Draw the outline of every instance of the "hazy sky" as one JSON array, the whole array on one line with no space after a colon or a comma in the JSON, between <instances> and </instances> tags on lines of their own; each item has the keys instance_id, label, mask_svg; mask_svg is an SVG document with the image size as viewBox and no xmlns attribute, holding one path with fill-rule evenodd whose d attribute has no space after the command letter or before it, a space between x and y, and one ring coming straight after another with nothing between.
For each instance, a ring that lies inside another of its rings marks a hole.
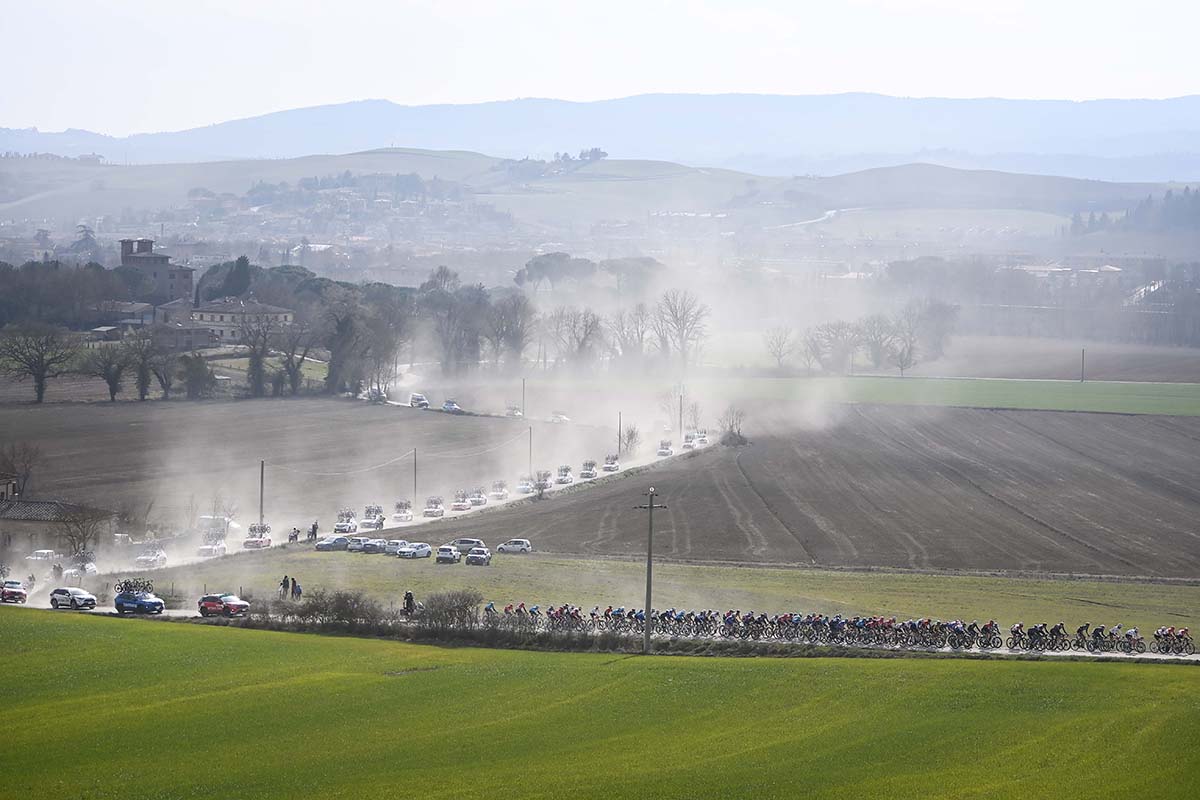
<instances>
[{"instance_id":1,"label":"hazy sky","mask_svg":"<svg viewBox=\"0 0 1200 800\"><path fill-rule=\"evenodd\" d=\"M1200 93L1200 57L1194 43L1200 4L1193 2L942 0L701 1L507 2L300 0L0 0L5 77L0 99L0 126L58 130L72 126L114 134L187 128L276 110L367 98L384 98L405 104L456 103L527 97L591 100L651 92L806 94L863 91L909 96L1066 98L1163 97Z\"/></svg>"}]
</instances>

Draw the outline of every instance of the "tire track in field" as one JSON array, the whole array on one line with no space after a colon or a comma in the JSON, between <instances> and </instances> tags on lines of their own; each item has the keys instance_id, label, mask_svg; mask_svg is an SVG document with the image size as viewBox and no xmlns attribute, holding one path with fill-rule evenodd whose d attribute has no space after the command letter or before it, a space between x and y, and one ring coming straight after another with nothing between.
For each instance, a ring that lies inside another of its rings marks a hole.
<instances>
[{"instance_id":1,"label":"tire track in field","mask_svg":"<svg viewBox=\"0 0 1200 800\"><path fill-rule=\"evenodd\" d=\"M1008 412L999 412L1006 420L1037 437L1043 438L1064 450L1103 467L1099 471L1106 476L1114 478L1128 485L1136 492L1143 491L1147 483L1192 505L1200 505L1200 491L1187 486L1159 473L1137 473L1138 480L1128 476L1100 457L1082 450L1028 424L1012 417Z\"/></svg>"},{"instance_id":2,"label":"tire track in field","mask_svg":"<svg viewBox=\"0 0 1200 800\"><path fill-rule=\"evenodd\" d=\"M988 489L971 477L962 469L949 462L945 457L939 457L936 453L943 452L974 465L985 472L991 471L988 466L976 459L940 444L924 433L912 427L909 434L924 442L925 454L918 454L941 468L950 472L983 495L1027 520L1036 526L1076 545L1092 554L1100 566L1104 566L1104 559L1119 562L1133 569L1142 569L1141 565L1124 557L1112 553L1035 515L1013 502ZM899 441L891 434L884 433L895 441ZM1049 541L1054 541L1049 537L1042 537Z\"/></svg>"},{"instance_id":3,"label":"tire track in field","mask_svg":"<svg viewBox=\"0 0 1200 800\"><path fill-rule=\"evenodd\" d=\"M770 504L749 476L741 461L743 453L740 449L733 460L745 484L758 498L772 518L790 535L799 547L803 555L813 564L818 563L814 556L805 545L803 539L771 508ZM820 515L807 502L796 507L820 529L832 538L843 537L829 521ZM784 483L777 484L782 487ZM854 549L851 543L850 548Z\"/></svg>"},{"instance_id":4,"label":"tire track in field","mask_svg":"<svg viewBox=\"0 0 1200 800\"><path fill-rule=\"evenodd\" d=\"M733 520L734 525L742 534L755 557L762 557L769 548L768 538L754 521L753 514L736 495L730 485L724 470L720 469L710 470L714 486L724 503Z\"/></svg>"}]
</instances>

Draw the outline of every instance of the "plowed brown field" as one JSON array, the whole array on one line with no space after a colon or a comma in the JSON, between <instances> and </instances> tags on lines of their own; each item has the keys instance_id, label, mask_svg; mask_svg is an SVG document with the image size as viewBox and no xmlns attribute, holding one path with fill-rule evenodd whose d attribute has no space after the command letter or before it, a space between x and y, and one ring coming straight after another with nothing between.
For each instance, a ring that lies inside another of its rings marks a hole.
<instances>
[{"instance_id":1,"label":"plowed brown field","mask_svg":"<svg viewBox=\"0 0 1200 800\"><path fill-rule=\"evenodd\" d=\"M798 431L785 419L759 424L752 445L736 450L720 448L675 460L641 474L561 495L543 503L457 524L456 531L494 541L513 536L529 537L546 550L591 553L637 553L645 547L645 512L633 509L645 487L654 484L668 508L656 515L656 550L664 555L690 559L805 563L828 566L882 566L919 569L1024 570L1102 574L1187 577L1200 576L1200 419L1068 413L850 406L831 427Z\"/></svg>"}]
</instances>

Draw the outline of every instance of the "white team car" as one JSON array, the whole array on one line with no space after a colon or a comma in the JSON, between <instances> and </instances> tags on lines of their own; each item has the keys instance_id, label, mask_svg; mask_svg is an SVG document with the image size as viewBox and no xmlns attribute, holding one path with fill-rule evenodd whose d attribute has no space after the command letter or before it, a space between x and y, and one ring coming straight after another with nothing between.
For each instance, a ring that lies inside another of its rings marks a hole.
<instances>
[{"instance_id":1,"label":"white team car","mask_svg":"<svg viewBox=\"0 0 1200 800\"><path fill-rule=\"evenodd\" d=\"M155 549L144 552L135 559L135 566L140 569L152 569L165 567L167 563L167 558L165 552L160 549Z\"/></svg>"},{"instance_id":2,"label":"white team car","mask_svg":"<svg viewBox=\"0 0 1200 800\"><path fill-rule=\"evenodd\" d=\"M695 443L699 446L704 446L709 444L708 434L706 430L699 430L697 433Z\"/></svg>"},{"instance_id":3,"label":"white team car","mask_svg":"<svg viewBox=\"0 0 1200 800\"><path fill-rule=\"evenodd\" d=\"M560 412L553 412L550 417L550 422L560 424L570 423L571 421L569 417Z\"/></svg>"},{"instance_id":4,"label":"white team car","mask_svg":"<svg viewBox=\"0 0 1200 800\"><path fill-rule=\"evenodd\" d=\"M197 552L197 556L201 558L211 558L220 556L224 556L227 552L227 546L223 541L211 544L205 544L198 548Z\"/></svg>"},{"instance_id":5,"label":"white team car","mask_svg":"<svg viewBox=\"0 0 1200 800\"><path fill-rule=\"evenodd\" d=\"M602 468L604 472L615 472L620 469L619 458L615 455L609 455L605 457L605 462Z\"/></svg>"},{"instance_id":6,"label":"white team car","mask_svg":"<svg viewBox=\"0 0 1200 800\"><path fill-rule=\"evenodd\" d=\"M264 532L252 533L243 541L242 548L248 550L268 549L272 544L272 540L269 534Z\"/></svg>"},{"instance_id":7,"label":"white team car","mask_svg":"<svg viewBox=\"0 0 1200 800\"><path fill-rule=\"evenodd\" d=\"M583 462L581 471L579 475L580 479L592 479L597 477L597 463L593 460L587 460Z\"/></svg>"},{"instance_id":8,"label":"white team car","mask_svg":"<svg viewBox=\"0 0 1200 800\"><path fill-rule=\"evenodd\" d=\"M672 456L673 454L672 444L670 440L665 440L661 440L656 454L661 457Z\"/></svg>"},{"instance_id":9,"label":"white team car","mask_svg":"<svg viewBox=\"0 0 1200 800\"><path fill-rule=\"evenodd\" d=\"M391 518L392 522L397 523L411 522L413 519L412 507L410 501L405 500L396 502L394 508L394 512Z\"/></svg>"},{"instance_id":10,"label":"white team car","mask_svg":"<svg viewBox=\"0 0 1200 800\"><path fill-rule=\"evenodd\" d=\"M427 543L419 542L417 543L411 543L398 549L397 554L399 558L406 559L427 558L432 556L432 547Z\"/></svg>"},{"instance_id":11,"label":"white team car","mask_svg":"<svg viewBox=\"0 0 1200 800\"><path fill-rule=\"evenodd\" d=\"M359 527L364 530L381 530L385 525L385 520L382 514L364 518Z\"/></svg>"},{"instance_id":12,"label":"white team car","mask_svg":"<svg viewBox=\"0 0 1200 800\"><path fill-rule=\"evenodd\" d=\"M682 447L686 450L696 449L696 435L690 432L685 434Z\"/></svg>"},{"instance_id":13,"label":"white team car","mask_svg":"<svg viewBox=\"0 0 1200 800\"><path fill-rule=\"evenodd\" d=\"M68 580L79 580L86 576L96 575L99 571L97 565L93 562L89 561L80 566L70 568L64 571L62 577Z\"/></svg>"},{"instance_id":14,"label":"white team car","mask_svg":"<svg viewBox=\"0 0 1200 800\"><path fill-rule=\"evenodd\" d=\"M423 517L443 517L445 513L445 508L443 503L443 499L439 496L432 496L427 499L423 513Z\"/></svg>"},{"instance_id":15,"label":"white team car","mask_svg":"<svg viewBox=\"0 0 1200 800\"><path fill-rule=\"evenodd\" d=\"M490 497L495 500L503 501L508 499L509 493L506 482L502 480L493 482Z\"/></svg>"},{"instance_id":16,"label":"white team car","mask_svg":"<svg viewBox=\"0 0 1200 800\"><path fill-rule=\"evenodd\" d=\"M497 547L497 552L504 553L528 553L532 552L532 547L529 539L511 539Z\"/></svg>"},{"instance_id":17,"label":"white team car","mask_svg":"<svg viewBox=\"0 0 1200 800\"><path fill-rule=\"evenodd\" d=\"M558 468L557 476L555 480L556 483L565 485L568 484L572 484L574 480L571 469L568 465L563 465Z\"/></svg>"},{"instance_id":18,"label":"white team car","mask_svg":"<svg viewBox=\"0 0 1200 800\"><path fill-rule=\"evenodd\" d=\"M519 494L529 494L534 492L535 488L533 477L528 476L522 476L518 481L516 489Z\"/></svg>"},{"instance_id":19,"label":"white team car","mask_svg":"<svg viewBox=\"0 0 1200 800\"><path fill-rule=\"evenodd\" d=\"M358 530L358 523L353 517L339 520L334 526L334 532L339 534L356 533Z\"/></svg>"},{"instance_id":20,"label":"white team car","mask_svg":"<svg viewBox=\"0 0 1200 800\"><path fill-rule=\"evenodd\" d=\"M488 495L483 488L476 488L470 493L468 498L471 506L482 506L487 504L488 500Z\"/></svg>"},{"instance_id":21,"label":"white team car","mask_svg":"<svg viewBox=\"0 0 1200 800\"><path fill-rule=\"evenodd\" d=\"M451 511L466 511L472 509L472 503L468 494L464 489L456 492L455 498L451 506Z\"/></svg>"}]
</instances>

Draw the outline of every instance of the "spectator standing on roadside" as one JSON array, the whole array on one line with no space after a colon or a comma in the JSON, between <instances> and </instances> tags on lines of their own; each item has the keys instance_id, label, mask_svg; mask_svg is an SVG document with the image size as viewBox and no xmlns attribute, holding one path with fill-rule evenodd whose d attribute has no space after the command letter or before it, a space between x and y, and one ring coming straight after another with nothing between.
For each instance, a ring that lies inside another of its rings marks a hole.
<instances>
[{"instance_id":1,"label":"spectator standing on roadside","mask_svg":"<svg viewBox=\"0 0 1200 800\"><path fill-rule=\"evenodd\" d=\"M293 599L300 602L302 595L302 587L297 583L293 583Z\"/></svg>"},{"instance_id":2,"label":"spectator standing on roadside","mask_svg":"<svg viewBox=\"0 0 1200 800\"><path fill-rule=\"evenodd\" d=\"M289 589L289 576L284 575L279 585L279 590L278 594L280 599L285 599Z\"/></svg>"},{"instance_id":3,"label":"spectator standing on roadside","mask_svg":"<svg viewBox=\"0 0 1200 800\"><path fill-rule=\"evenodd\" d=\"M293 576L290 580L290 592L292 599L297 599L297 591L298 585L296 580Z\"/></svg>"}]
</instances>

